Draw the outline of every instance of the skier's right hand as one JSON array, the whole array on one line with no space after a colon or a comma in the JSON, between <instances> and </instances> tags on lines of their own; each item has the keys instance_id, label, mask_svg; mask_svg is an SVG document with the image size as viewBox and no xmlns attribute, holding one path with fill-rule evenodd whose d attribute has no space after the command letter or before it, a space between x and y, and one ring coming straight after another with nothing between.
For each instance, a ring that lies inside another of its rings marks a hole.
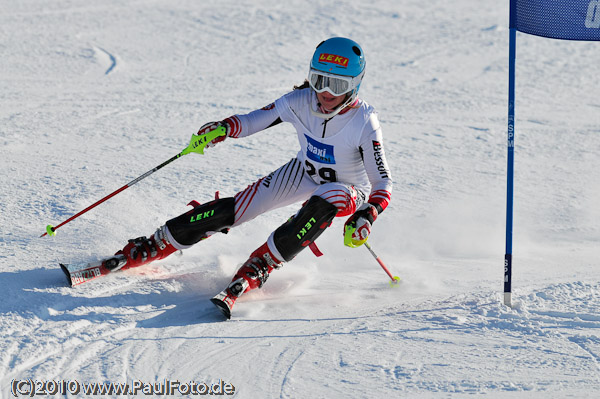
<instances>
[{"instance_id":1,"label":"skier's right hand","mask_svg":"<svg viewBox=\"0 0 600 399\"><path fill-rule=\"evenodd\" d=\"M225 127L226 135L220 136L214 139L205 146L208 148L213 147L217 144L225 140L229 134L230 130L229 124L225 121L220 121L218 122L209 122L205 124L201 127L197 133L197 135L201 136L207 134L212 131L220 127Z\"/></svg>"}]
</instances>

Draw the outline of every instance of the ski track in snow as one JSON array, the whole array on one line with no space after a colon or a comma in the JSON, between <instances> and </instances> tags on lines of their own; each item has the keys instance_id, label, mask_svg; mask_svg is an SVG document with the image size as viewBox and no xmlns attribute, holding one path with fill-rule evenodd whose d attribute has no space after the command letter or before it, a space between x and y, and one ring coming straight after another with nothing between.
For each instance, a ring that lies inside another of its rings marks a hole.
<instances>
[{"instance_id":1,"label":"ski track in snow","mask_svg":"<svg viewBox=\"0 0 600 399\"><path fill-rule=\"evenodd\" d=\"M114 55L105 50L101 48L94 48L94 50L101 63L105 68L104 74L107 75L111 73L115 69L117 65L117 61Z\"/></svg>"},{"instance_id":2,"label":"ski track in snow","mask_svg":"<svg viewBox=\"0 0 600 399\"><path fill-rule=\"evenodd\" d=\"M595 398L600 388L600 215L597 198L600 193L600 117L598 100L600 54L596 43L570 43L518 34L513 309L501 304L505 195L508 4L491 0L444 2L377 0L367 5L356 1L328 2L226 1L213 4L151 0L139 5L111 0L93 6L81 0L48 2L7 0L0 16L0 165L2 182L0 224L0 398L9 397L13 379L70 380L85 382L227 381L236 387L236 397L322 398L457 397ZM263 107L303 81L315 44L335 34L355 38L366 49L367 71L360 93L379 113L395 184L392 203L375 224L370 243L402 282L394 289L366 250L343 248L340 219L318 239L325 256L317 259L308 250L273 274L263 289L245 295L235 308L233 319L225 323L208 299L226 285L237 268L298 206L277 210L156 264L115 274L75 288L68 287L57 262L90 261L116 252L128 239L150 233L169 218L186 211L189 200L209 201L216 191L229 197L288 161L297 151L296 134L282 124L245 140L229 140L201 156L187 156L58 230L56 238L38 238L48 223L57 224L179 152L202 123Z\"/></svg>"}]
</instances>

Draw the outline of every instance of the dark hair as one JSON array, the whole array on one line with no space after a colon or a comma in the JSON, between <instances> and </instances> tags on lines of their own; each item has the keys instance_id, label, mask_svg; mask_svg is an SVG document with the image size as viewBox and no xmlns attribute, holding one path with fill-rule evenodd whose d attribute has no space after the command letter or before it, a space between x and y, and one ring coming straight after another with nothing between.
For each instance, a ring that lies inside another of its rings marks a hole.
<instances>
[{"instance_id":1,"label":"dark hair","mask_svg":"<svg viewBox=\"0 0 600 399\"><path fill-rule=\"evenodd\" d=\"M293 90L298 90L305 89L310 87L309 82L306 78L305 80L302 84L298 86L299 85L294 85Z\"/></svg>"}]
</instances>

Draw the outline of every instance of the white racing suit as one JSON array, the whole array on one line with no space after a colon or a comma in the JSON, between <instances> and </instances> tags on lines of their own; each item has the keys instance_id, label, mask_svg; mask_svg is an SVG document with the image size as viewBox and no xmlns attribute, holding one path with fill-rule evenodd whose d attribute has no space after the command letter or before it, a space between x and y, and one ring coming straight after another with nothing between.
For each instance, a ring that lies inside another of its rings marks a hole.
<instances>
[{"instance_id":1,"label":"white racing suit","mask_svg":"<svg viewBox=\"0 0 600 399\"><path fill-rule=\"evenodd\" d=\"M264 108L245 115L234 115L226 120L230 126L229 138L247 137L282 121L291 123L296 129L301 149L296 157L267 176L260 179L235 195L235 218L232 227L242 224L267 211L309 199L313 195L319 196L338 207L338 216L349 216L366 201L375 205L380 214L386 208L391 198L392 178L385 156L381 129L376 113L372 107L360 99L350 108L328 120L313 116L309 108L316 107L317 97L310 88L290 92Z\"/></svg>"}]
</instances>

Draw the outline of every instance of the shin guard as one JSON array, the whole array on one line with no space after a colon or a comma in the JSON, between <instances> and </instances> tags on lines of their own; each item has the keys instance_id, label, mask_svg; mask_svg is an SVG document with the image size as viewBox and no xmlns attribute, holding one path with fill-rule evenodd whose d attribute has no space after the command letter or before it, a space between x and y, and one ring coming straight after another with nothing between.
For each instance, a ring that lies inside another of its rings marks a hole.
<instances>
[{"instance_id":1,"label":"shin guard","mask_svg":"<svg viewBox=\"0 0 600 399\"><path fill-rule=\"evenodd\" d=\"M273 239L275 246L283 258L284 261L289 262L304 248L314 242L330 224L335 217L338 211L337 207L319 196L312 196L296 215L291 218L274 232Z\"/></svg>"},{"instance_id":2,"label":"shin guard","mask_svg":"<svg viewBox=\"0 0 600 399\"><path fill-rule=\"evenodd\" d=\"M206 238L216 232L226 232L229 227L233 225L235 216L234 210L235 206L235 201L233 197L216 199L208 203L196 206L191 210L179 216L168 221L166 224L173 239L179 244L186 246L192 245Z\"/></svg>"}]
</instances>

